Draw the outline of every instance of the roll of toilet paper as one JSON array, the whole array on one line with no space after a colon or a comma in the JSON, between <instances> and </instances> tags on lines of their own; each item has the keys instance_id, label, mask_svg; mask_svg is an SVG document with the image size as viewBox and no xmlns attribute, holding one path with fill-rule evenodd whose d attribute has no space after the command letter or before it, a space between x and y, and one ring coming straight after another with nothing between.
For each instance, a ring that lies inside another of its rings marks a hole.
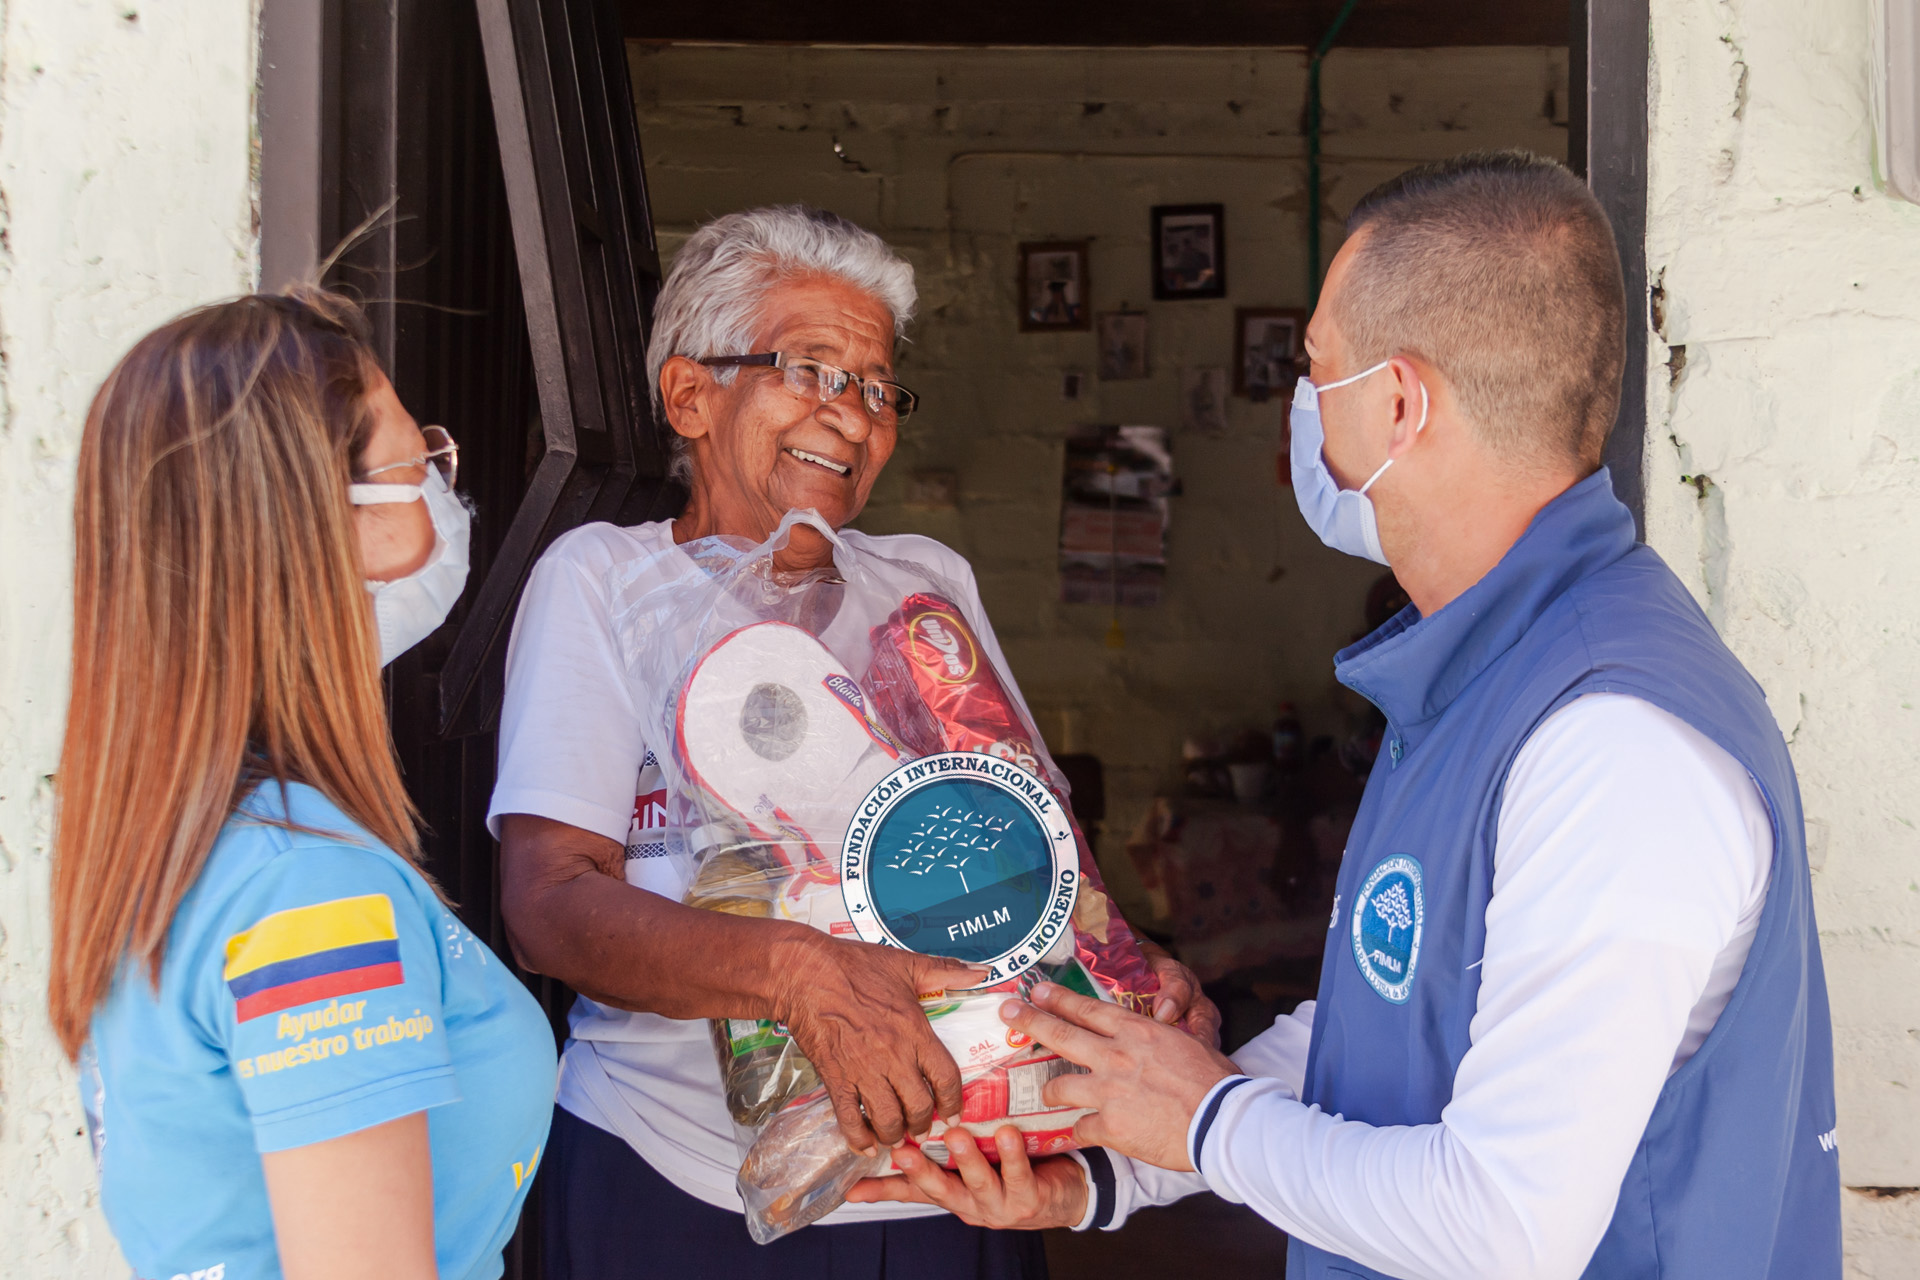
<instances>
[{"instance_id":1,"label":"roll of toilet paper","mask_svg":"<svg viewBox=\"0 0 1920 1280\"><path fill-rule=\"evenodd\" d=\"M837 868L839 845L855 806L896 761L898 753L869 719L860 688L830 651L809 633L785 623L765 622L738 629L713 646L696 665L685 686L676 713L677 747L689 778L711 798L740 816L753 831L770 840L816 844L820 856Z\"/></svg>"}]
</instances>

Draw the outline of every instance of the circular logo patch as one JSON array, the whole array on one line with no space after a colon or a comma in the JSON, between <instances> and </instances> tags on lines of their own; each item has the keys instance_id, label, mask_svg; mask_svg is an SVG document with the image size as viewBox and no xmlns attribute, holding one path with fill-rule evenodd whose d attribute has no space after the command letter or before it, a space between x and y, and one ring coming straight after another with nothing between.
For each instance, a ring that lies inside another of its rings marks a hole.
<instances>
[{"instance_id":1,"label":"circular logo patch","mask_svg":"<svg viewBox=\"0 0 1920 1280\"><path fill-rule=\"evenodd\" d=\"M1410 994L1419 958L1424 916L1422 873L1418 860L1402 853L1385 858L1371 871L1356 899L1352 914L1352 950L1358 969L1375 992L1391 1003L1404 1003Z\"/></svg>"},{"instance_id":2,"label":"circular logo patch","mask_svg":"<svg viewBox=\"0 0 1920 1280\"><path fill-rule=\"evenodd\" d=\"M1069 820L1061 803L1040 780L1011 762L984 753L947 752L904 763L884 777L858 806L842 847L842 887L850 918L862 940L989 966L988 986L1031 968L1070 927L1078 880L1076 849Z\"/></svg>"}]
</instances>

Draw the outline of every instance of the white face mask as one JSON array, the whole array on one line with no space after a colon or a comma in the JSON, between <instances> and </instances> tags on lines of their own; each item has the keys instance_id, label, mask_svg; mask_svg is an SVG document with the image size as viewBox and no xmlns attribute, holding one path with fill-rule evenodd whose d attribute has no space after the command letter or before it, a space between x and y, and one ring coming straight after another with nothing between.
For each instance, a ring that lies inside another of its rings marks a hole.
<instances>
[{"instance_id":1,"label":"white face mask","mask_svg":"<svg viewBox=\"0 0 1920 1280\"><path fill-rule=\"evenodd\" d=\"M1380 544L1375 509L1366 494L1395 461L1390 456L1358 490L1342 490L1323 459L1324 429L1317 405L1319 394L1355 383L1389 366L1390 361L1384 361L1350 377L1318 387L1306 376L1298 380L1290 418L1291 434L1290 467L1297 504L1309 527L1331 548L1384 564L1388 563ZM1430 399L1422 382L1422 413L1415 435L1425 429Z\"/></svg>"},{"instance_id":2,"label":"white face mask","mask_svg":"<svg viewBox=\"0 0 1920 1280\"><path fill-rule=\"evenodd\" d=\"M426 564L410 575L388 582L366 581L366 586L372 596L383 667L428 636L443 623L463 591L469 570L470 511L436 468L430 468L423 484L350 484L349 501L359 506L424 500L435 531L435 546Z\"/></svg>"}]
</instances>

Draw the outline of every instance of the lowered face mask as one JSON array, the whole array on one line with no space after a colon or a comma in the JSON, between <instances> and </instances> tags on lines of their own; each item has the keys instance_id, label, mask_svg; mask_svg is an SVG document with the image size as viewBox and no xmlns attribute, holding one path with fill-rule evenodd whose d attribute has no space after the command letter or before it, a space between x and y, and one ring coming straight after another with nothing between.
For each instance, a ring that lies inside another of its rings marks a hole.
<instances>
[{"instance_id":1,"label":"lowered face mask","mask_svg":"<svg viewBox=\"0 0 1920 1280\"><path fill-rule=\"evenodd\" d=\"M1367 493L1395 460L1389 457L1358 490L1343 490L1326 465L1324 454L1324 429L1317 405L1319 394L1358 382L1392 363L1384 361L1347 378L1318 387L1307 377L1298 379L1290 417L1291 437L1290 466L1296 501L1309 527L1331 548L1384 565L1388 563L1380 544L1375 510ZM1415 435L1425 428L1429 407L1428 393L1422 382L1422 413Z\"/></svg>"},{"instance_id":2,"label":"lowered face mask","mask_svg":"<svg viewBox=\"0 0 1920 1280\"><path fill-rule=\"evenodd\" d=\"M356 506L424 500L435 531L435 546L426 564L412 574L387 582L366 581L372 597L383 667L428 636L443 623L463 591L469 570L470 511L437 470L431 467L422 484L351 484L350 499Z\"/></svg>"}]
</instances>

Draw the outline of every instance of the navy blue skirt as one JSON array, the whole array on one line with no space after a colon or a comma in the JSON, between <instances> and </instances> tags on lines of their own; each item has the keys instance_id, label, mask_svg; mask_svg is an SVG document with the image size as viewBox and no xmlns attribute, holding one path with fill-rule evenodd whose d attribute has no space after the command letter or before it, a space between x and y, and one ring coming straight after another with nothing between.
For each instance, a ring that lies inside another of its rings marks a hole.
<instances>
[{"instance_id":1,"label":"navy blue skirt","mask_svg":"<svg viewBox=\"0 0 1920 1280\"><path fill-rule=\"evenodd\" d=\"M683 1280L687 1277L722 1277L726 1280L1047 1280L1043 1239L1038 1232L995 1231L972 1227L949 1215L886 1222L808 1227L765 1246L753 1244L740 1214L715 1207L674 1187L621 1139L556 1106L548 1148L542 1162L543 1253L547 1280Z\"/></svg>"}]
</instances>

